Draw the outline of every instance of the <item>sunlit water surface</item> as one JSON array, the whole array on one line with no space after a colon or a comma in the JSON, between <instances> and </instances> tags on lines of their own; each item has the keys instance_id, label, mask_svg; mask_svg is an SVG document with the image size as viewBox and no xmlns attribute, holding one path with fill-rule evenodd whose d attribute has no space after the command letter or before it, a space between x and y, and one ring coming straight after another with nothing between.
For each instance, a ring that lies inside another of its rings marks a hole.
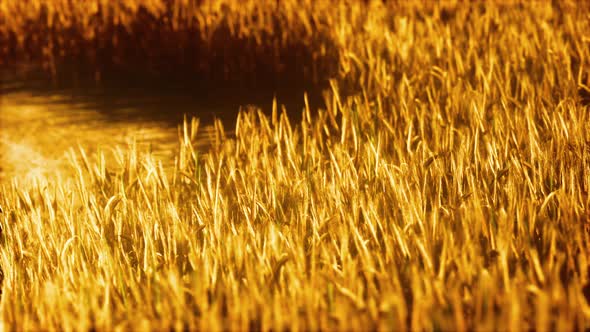
<instances>
[{"instance_id":1,"label":"sunlit water surface","mask_svg":"<svg viewBox=\"0 0 590 332\"><path fill-rule=\"evenodd\" d=\"M73 174L72 160L73 152L79 157L81 149L92 159L96 160L97 152L104 154L108 165L117 166L115 151L127 149L132 146L142 153L150 153L170 170L173 166L179 143L179 127L185 117L198 117L201 123L196 141L192 144L203 151L212 140L212 122L216 118L222 121L227 134L231 135L240 106L255 105L269 112L274 97L293 114L300 114L304 103L303 96L305 90L288 86L269 88L258 88L248 85L236 89L226 86L212 87L206 82L197 88L189 84L158 79L155 84L135 79L126 81L117 79L111 84L78 84L75 79L70 79L64 84L52 84L45 75L25 67L21 69L0 70L0 183L28 183L38 181L45 181ZM310 100L318 99L310 95Z\"/></svg>"},{"instance_id":2,"label":"sunlit water surface","mask_svg":"<svg viewBox=\"0 0 590 332\"><path fill-rule=\"evenodd\" d=\"M125 117L125 120L118 119L114 120L109 116L76 103L66 96L41 96L26 92L4 93L0 99L0 153L1 163L0 181L15 181L19 183L27 183L66 175L72 171L72 151L80 156L80 148L91 158L95 158L98 151L102 152L110 163L115 163L114 154L117 148L124 149L134 144L139 151L145 153L150 152L168 166L173 165L173 159L178 143L176 126L167 121L133 117L134 110L118 109L119 117ZM123 116L127 111L128 117Z\"/></svg>"}]
</instances>

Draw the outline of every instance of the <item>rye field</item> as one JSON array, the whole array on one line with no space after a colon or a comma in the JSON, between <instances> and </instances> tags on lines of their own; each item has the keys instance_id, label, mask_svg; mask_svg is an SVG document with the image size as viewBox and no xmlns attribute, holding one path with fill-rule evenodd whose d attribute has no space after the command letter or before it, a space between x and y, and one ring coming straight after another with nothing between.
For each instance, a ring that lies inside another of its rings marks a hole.
<instances>
[{"instance_id":1,"label":"rye field","mask_svg":"<svg viewBox=\"0 0 590 332\"><path fill-rule=\"evenodd\" d=\"M217 119L206 145L198 140L203 125L197 116L178 124L178 141L170 164L134 145L88 154L83 146L72 146L69 164L55 176L24 184L16 178L0 182L1 327L8 330L97 331L154 330L259 331L377 330L382 331L582 331L590 329L590 5L580 1L419 2L415 1L271 0L118 0L5 0L0 3L0 65L9 68L25 63L37 63L56 83L75 72L101 85L120 75L139 77L157 76L171 81L195 77L195 86L235 84L249 88L288 82L294 89L304 87L302 109L289 109L270 99L268 109L243 105L231 126ZM322 102L313 101L311 94L322 95Z\"/></svg>"}]
</instances>

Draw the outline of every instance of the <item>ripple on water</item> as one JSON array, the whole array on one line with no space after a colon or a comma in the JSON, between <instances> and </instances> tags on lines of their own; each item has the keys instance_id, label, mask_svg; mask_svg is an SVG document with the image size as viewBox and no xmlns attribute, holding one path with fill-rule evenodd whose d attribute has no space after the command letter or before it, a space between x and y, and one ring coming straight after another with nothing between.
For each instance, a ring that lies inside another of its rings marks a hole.
<instances>
[{"instance_id":1,"label":"ripple on water","mask_svg":"<svg viewBox=\"0 0 590 332\"><path fill-rule=\"evenodd\" d=\"M99 112L90 110L74 103L70 103L58 96L35 96L26 92L4 94L0 100L0 159L1 165L0 180L4 181L9 180L21 183L35 181L44 178L67 175L72 170L68 161L69 150L81 148L91 156L100 150L105 151L106 157L112 159L114 147L124 147L134 143L140 151L150 151L165 163L171 163L178 142L176 129L168 123L130 118L125 121L113 121Z\"/></svg>"}]
</instances>

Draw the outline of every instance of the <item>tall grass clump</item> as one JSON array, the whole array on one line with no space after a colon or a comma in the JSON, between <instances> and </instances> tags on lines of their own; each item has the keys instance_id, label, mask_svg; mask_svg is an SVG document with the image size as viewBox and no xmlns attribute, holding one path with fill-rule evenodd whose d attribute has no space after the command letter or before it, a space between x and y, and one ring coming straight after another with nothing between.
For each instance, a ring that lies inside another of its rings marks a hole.
<instances>
[{"instance_id":1,"label":"tall grass clump","mask_svg":"<svg viewBox=\"0 0 590 332\"><path fill-rule=\"evenodd\" d=\"M0 9L0 38L3 42L0 48L0 65L15 65L24 61L39 64L57 80L69 79L74 74L83 79L89 76L99 81L103 79L120 79L121 75L148 76L158 75L171 80L190 79L203 85L232 83L253 86L275 84L279 80L294 84L307 83L312 86L327 82L326 74L335 72L337 68L334 58L336 50L331 39L331 24L323 19L330 16L331 6L328 2L304 1L300 2L266 1L138 1L134 0L116 1L93 0L81 1L52 0L48 1L6 1Z\"/></svg>"},{"instance_id":2,"label":"tall grass clump","mask_svg":"<svg viewBox=\"0 0 590 332\"><path fill-rule=\"evenodd\" d=\"M579 92L589 86L590 20L578 3L498 3L392 4L338 1L315 3L280 2L297 22L311 22L304 42L314 46L317 28L334 47L337 69L325 94L325 107L317 110L307 102L299 121L292 121L276 102L268 112L248 106L240 112L231 136L218 120L207 150L196 149L199 119L180 125L178 151L173 169L165 169L157 159L134 148L116 150L113 164L73 149L70 176L53 182L21 187L17 180L3 185L0 194L3 233L0 260L4 277L0 307L1 320L12 329L126 329L130 328L232 330L584 330L590 328L590 130L588 104ZM272 16L273 1L233 12L234 4L213 2L238 21L257 9ZM245 20L237 26L256 32L256 24ZM285 17L277 22L286 31L293 29Z\"/></svg>"}]
</instances>

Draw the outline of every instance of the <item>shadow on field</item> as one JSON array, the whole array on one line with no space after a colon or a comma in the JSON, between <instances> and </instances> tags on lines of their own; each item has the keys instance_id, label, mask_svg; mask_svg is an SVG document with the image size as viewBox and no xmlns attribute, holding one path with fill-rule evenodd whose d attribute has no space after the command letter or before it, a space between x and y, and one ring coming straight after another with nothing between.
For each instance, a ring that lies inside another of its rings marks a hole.
<instances>
[{"instance_id":1,"label":"shadow on field","mask_svg":"<svg viewBox=\"0 0 590 332\"><path fill-rule=\"evenodd\" d=\"M308 93L310 104L316 108L322 104L322 90L327 88L329 79L336 75L338 68L338 49L330 33L319 23L300 18L299 10L279 2L262 5L253 3L247 11L238 4L226 4L218 8L200 2L182 5L167 1L157 2L162 6L156 8L147 4L137 6L124 2L99 3L94 9L70 3L59 12L44 4L26 16L30 18L27 24L13 22L0 29L0 63L4 68L0 93L27 91L46 96L61 96L80 107L96 110L115 121L135 117L180 122L185 114L197 116L205 123L216 117L221 118L228 129L232 128L240 105L254 104L269 112L275 95L293 120L299 119L304 102L304 92ZM35 70L21 70L18 66L32 64ZM308 4L308 10L313 11L316 5Z\"/></svg>"},{"instance_id":2,"label":"shadow on field","mask_svg":"<svg viewBox=\"0 0 590 332\"><path fill-rule=\"evenodd\" d=\"M287 79L283 82L238 82L210 81L184 77L176 77L170 74L162 75L152 74L146 75L110 73L98 82L86 77L81 77L74 71L63 71L57 79L36 68L24 68L16 66L0 70L0 106L2 102L2 95L13 93L25 93L42 98L37 99L45 105L51 104L70 105L77 111L97 111L109 121L133 122L153 120L173 126L180 124L185 116L199 118L204 125L211 124L216 117L222 121L226 130L233 130L240 106L253 105L261 108L265 113L270 114L273 100L276 96L278 104L284 106L290 118L294 121L299 121L304 105L304 94L307 93L309 102L314 108L323 107L322 91L327 87L303 82L294 82Z\"/></svg>"}]
</instances>

